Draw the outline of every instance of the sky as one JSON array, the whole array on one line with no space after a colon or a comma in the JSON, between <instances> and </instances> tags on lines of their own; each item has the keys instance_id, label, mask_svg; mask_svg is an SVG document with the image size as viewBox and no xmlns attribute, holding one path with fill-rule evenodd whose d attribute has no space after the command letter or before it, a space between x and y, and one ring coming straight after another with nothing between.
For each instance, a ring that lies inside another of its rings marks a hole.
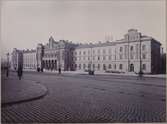
<instances>
[{"instance_id":1,"label":"sky","mask_svg":"<svg viewBox=\"0 0 167 124\"><path fill-rule=\"evenodd\" d=\"M133 28L138 29L138 31L145 35L151 36L160 42L166 51L166 42L165 38L166 33L165 26L165 15L166 17L165 8L165 0L140 0L136 1L132 0L129 1L125 0L88 0L47 0L43 0L39 1L35 0L21 0L23 1L15 0L6 0L1 3L1 22L0 26L1 32L1 56L5 55L8 52L12 52L13 48L24 49L29 49L36 48L38 43L47 43L50 36L52 36L56 40L64 39L65 40L69 40L75 43L88 43L92 42L94 43L100 41L105 42L107 36L111 37L115 40L122 39L129 29Z\"/></svg>"}]
</instances>

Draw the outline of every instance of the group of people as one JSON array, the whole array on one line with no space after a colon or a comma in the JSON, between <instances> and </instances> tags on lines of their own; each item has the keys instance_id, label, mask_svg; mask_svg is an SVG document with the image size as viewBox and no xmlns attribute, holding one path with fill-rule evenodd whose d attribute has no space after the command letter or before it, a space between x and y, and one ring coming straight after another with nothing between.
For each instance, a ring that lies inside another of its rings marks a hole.
<instances>
[{"instance_id":1,"label":"group of people","mask_svg":"<svg viewBox=\"0 0 167 124\"><path fill-rule=\"evenodd\" d=\"M23 74L23 70L22 66L19 66L17 70L17 75L19 78L20 81ZM6 77L10 76L9 75L9 67L7 67L5 68L6 72ZM2 70L2 69L1 68L1 70Z\"/></svg>"},{"instance_id":2,"label":"group of people","mask_svg":"<svg viewBox=\"0 0 167 124\"><path fill-rule=\"evenodd\" d=\"M23 70L22 66L19 66L17 70L17 74L19 78L20 81L23 74ZM142 79L143 77L143 72L140 72L135 74L138 74L138 78L136 79ZM6 75L8 78L9 72L9 68L6 68ZM61 73L61 68L58 69L59 73L60 75Z\"/></svg>"}]
</instances>

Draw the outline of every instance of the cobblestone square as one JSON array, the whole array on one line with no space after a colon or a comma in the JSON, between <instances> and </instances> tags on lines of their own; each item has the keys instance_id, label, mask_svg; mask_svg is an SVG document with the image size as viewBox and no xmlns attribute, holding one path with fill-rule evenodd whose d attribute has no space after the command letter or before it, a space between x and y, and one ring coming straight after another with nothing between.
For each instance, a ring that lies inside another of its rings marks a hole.
<instances>
[{"instance_id":1,"label":"cobblestone square","mask_svg":"<svg viewBox=\"0 0 167 124\"><path fill-rule=\"evenodd\" d=\"M81 123L82 122L88 123L95 122L93 123L101 122L99 123L112 122L165 122L166 112L165 79L157 78L145 78L142 80L137 80L136 77L125 76L93 75L95 76L74 74L73 75L65 74L59 75L55 73L50 74L46 73L29 72L25 72L22 80L27 82L29 81L38 83L46 87L48 90L47 94L43 97L38 99L33 100L19 103L2 106L2 122L14 123L17 122L21 123L26 122L26 123L31 122L45 123L46 122L67 122L72 123L77 122ZM11 72L9 78L17 78L15 72Z\"/></svg>"}]
</instances>

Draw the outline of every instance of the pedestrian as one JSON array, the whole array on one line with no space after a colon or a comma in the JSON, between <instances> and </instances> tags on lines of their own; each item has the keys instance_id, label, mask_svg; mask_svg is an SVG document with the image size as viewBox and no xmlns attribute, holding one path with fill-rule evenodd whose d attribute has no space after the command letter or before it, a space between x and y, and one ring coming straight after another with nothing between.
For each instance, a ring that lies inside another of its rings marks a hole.
<instances>
[{"instance_id":1,"label":"pedestrian","mask_svg":"<svg viewBox=\"0 0 167 124\"><path fill-rule=\"evenodd\" d=\"M6 67L6 77L10 76L9 75L9 69L10 68Z\"/></svg>"},{"instance_id":2,"label":"pedestrian","mask_svg":"<svg viewBox=\"0 0 167 124\"><path fill-rule=\"evenodd\" d=\"M61 68L57 69L59 70L59 74L61 74Z\"/></svg>"},{"instance_id":3,"label":"pedestrian","mask_svg":"<svg viewBox=\"0 0 167 124\"><path fill-rule=\"evenodd\" d=\"M21 80L22 74L23 73L22 66L19 66L18 69L17 73L18 73L19 80Z\"/></svg>"}]
</instances>

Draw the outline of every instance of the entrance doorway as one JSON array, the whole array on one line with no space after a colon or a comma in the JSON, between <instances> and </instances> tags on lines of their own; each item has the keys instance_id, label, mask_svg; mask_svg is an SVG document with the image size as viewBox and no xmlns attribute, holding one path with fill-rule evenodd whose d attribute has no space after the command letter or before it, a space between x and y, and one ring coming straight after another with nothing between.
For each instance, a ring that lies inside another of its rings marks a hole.
<instances>
[{"instance_id":1,"label":"entrance doorway","mask_svg":"<svg viewBox=\"0 0 167 124\"><path fill-rule=\"evenodd\" d=\"M134 65L132 64L130 64L130 72L134 72Z\"/></svg>"}]
</instances>

